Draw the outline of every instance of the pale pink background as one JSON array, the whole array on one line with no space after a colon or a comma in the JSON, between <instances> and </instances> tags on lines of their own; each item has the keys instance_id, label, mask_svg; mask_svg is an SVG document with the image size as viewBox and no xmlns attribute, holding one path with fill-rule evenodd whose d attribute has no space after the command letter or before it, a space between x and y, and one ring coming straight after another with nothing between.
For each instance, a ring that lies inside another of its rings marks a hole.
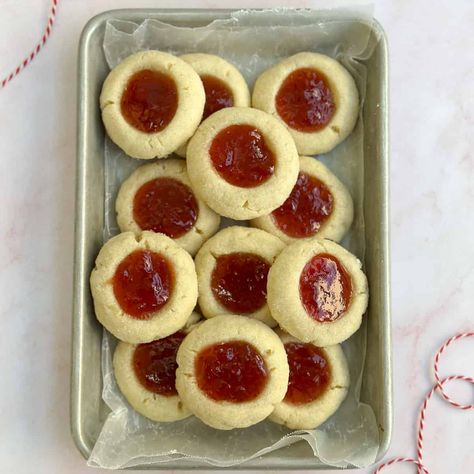
<instances>
[{"instance_id":1,"label":"pale pink background","mask_svg":"<svg viewBox=\"0 0 474 474\"><path fill-rule=\"evenodd\" d=\"M76 117L76 63L78 36L88 18L104 10L122 7L236 7L313 6L312 1L195 1L65 0L60 5L56 28L44 51L21 76L0 93L0 375L0 473L90 473L69 435L69 391ZM414 455L414 428L418 407L431 382L430 361L437 347L452 333L474 328L474 117L473 2L466 0L381 0L375 2L375 15L388 33L391 58L391 160L393 323L393 354L395 401L395 420L391 455ZM457 411L436 400L429 410L426 440L426 459L432 473L474 473L474 413ZM42 30L49 7L47 0L3 0L0 4L0 76L14 68L19 57L28 52ZM474 373L474 340L463 342L448 356L443 373ZM473 394L469 387L459 385L451 389L466 401ZM415 472L411 467L395 467L391 472Z\"/></svg>"}]
</instances>

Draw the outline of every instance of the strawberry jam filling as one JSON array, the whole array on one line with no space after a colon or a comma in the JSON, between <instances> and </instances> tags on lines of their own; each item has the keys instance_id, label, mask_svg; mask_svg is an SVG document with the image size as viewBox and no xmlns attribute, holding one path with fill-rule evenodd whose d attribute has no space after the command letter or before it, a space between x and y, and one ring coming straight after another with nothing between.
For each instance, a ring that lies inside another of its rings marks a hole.
<instances>
[{"instance_id":1,"label":"strawberry jam filling","mask_svg":"<svg viewBox=\"0 0 474 474\"><path fill-rule=\"evenodd\" d=\"M165 396L177 395L175 384L177 364L176 360L176 356L178 349L186 334L180 331L165 338L147 343L137 345L133 355L133 367L136 375L143 387L152 392Z\"/></svg>"},{"instance_id":2,"label":"strawberry jam filling","mask_svg":"<svg viewBox=\"0 0 474 474\"><path fill-rule=\"evenodd\" d=\"M268 379L268 373L264 360L255 347L245 341L230 341L230 342L214 344L204 348L197 355L195 361L195 367L197 383L200 389L210 398L217 401L225 401L237 403L251 401L258 397L265 387Z\"/></svg>"},{"instance_id":3,"label":"strawberry jam filling","mask_svg":"<svg viewBox=\"0 0 474 474\"><path fill-rule=\"evenodd\" d=\"M203 119L207 118L208 116L221 109L233 106L234 102L232 93L225 83L216 77L211 75L202 75L201 79L204 87L206 99L203 115Z\"/></svg>"},{"instance_id":4,"label":"strawberry jam filling","mask_svg":"<svg viewBox=\"0 0 474 474\"><path fill-rule=\"evenodd\" d=\"M285 396L285 402L297 405L309 403L321 396L329 386L331 378L331 371L323 350L309 343L305 343L289 342L284 345L286 350L289 367L289 380L287 392Z\"/></svg>"},{"instance_id":5,"label":"strawberry jam filling","mask_svg":"<svg viewBox=\"0 0 474 474\"><path fill-rule=\"evenodd\" d=\"M255 312L262 307L266 303L267 283L267 277L270 266L269 263L259 256L251 253L239 253L241 252L222 255L217 257L215 266L211 276L211 286L214 297L218 300L220 304L233 313L246 314Z\"/></svg>"},{"instance_id":6,"label":"strawberry jam filling","mask_svg":"<svg viewBox=\"0 0 474 474\"><path fill-rule=\"evenodd\" d=\"M335 113L336 107L331 89L328 80L325 75L316 69L308 68L301 68L290 73L281 86L277 93L275 103L277 112L285 123L290 127L302 132L315 132L325 127L330 121Z\"/></svg>"},{"instance_id":7,"label":"strawberry jam filling","mask_svg":"<svg viewBox=\"0 0 474 474\"><path fill-rule=\"evenodd\" d=\"M299 238L309 237L316 234L331 214L333 210L333 197L331 193L324 183L315 177L302 172L300 172L296 183L290 195L284 203L278 208L272 212L272 216L275 223L280 230L290 237Z\"/></svg>"},{"instance_id":8,"label":"strawberry jam filling","mask_svg":"<svg viewBox=\"0 0 474 474\"><path fill-rule=\"evenodd\" d=\"M147 250L137 249L124 258L118 266L112 279L114 295L123 311L134 319L148 319L168 302L174 286L174 273L170 262L161 254Z\"/></svg>"},{"instance_id":9,"label":"strawberry jam filling","mask_svg":"<svg viewBox=\"0 0 474 474\"><path fill-rule=\"evenodd\" d=\"M133 203L133 217L138 226L143 230L151 230L155 232L163 233L172 238L176 238L180 237L190 230L194 225L198 216L198 205L194 195L190 188L180 181L170 178L162 177L150 181L142 185L138 190L135 195Z\"/></svg>"},{"instance_id":10,"label":"strawberry jam filling","mask_svg":"<svg viewBox=\"0 0 474 474\"><path fill-rule=\"evenodd\" d=\"M352 282L350 276L346 270L335 256L327 254L318 254L308 261L301 274L299 283L300 295L303 305L310 317L320 322L328 322L335 321L345 313L350 303L352 291Z\"/></svg>"},{"instance_id":11,"label":"strawberry jam filling","mask_svg":"<svg viewBox=\"0 0 474 474\"><path fill-rule=\"evenodd\" d=\"M152 70L141 70L132 75L127 84L121 98L121 111L123 116L130 125L139 130L146 133L154 133L163 130L172 120L176 112L178 104L178 94L175 82L171 77L161 72Z\"/></svg>"},{"instance_id":12,"label":"strawberry jam filling","mask_svg":"<svg viewBox=\"0 0 474 474\"><path fill-rule=\"evenodd\" d=\"M227 127L220 131L214 138L211 144L209 152L211 161L215 169L224 180L233 185L246 188L255 187L265 182L273 175L275 167L275 157L273 153L267 145L263 135L254 127L249 125L240 124Z\"/></svg>"}]
</instances>

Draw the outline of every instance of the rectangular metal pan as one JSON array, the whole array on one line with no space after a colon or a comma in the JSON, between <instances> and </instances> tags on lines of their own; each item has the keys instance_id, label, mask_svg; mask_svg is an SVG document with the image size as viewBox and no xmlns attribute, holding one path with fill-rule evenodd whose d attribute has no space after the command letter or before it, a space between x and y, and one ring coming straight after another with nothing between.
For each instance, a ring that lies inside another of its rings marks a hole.
<instances>
[{"instance_id":1,"label":"rectangular metal pan","mask_svg":"<svg viewBox=\"0 0 474 474\"><path fill-rule=\"evenodd\" d=\"M108 70L102 47L106 20L117 19L139 22L147 18L155 18L168 23L192 27L203 26L216 19L229 17L231 10L186 10L132 9L106 12L94 17L84 28L80 42L79 57L76 213L72 349L71 402L71 428L75 443L85 458L89 457L108 410L101 398L101 346L102 328L95 318L89 286L89 275L102 242L104 213L104 131L101 121L98 100L101 87ZM362 384L361 400L373 407L377 420L380 434L379 460L384 455L390 442L392 422L392 404L390 331L388 179L388 126L387 45L383 31L377 21L369 24L355 20L341 34L346 41L359 31L369 32L369 43L372 53L364 62L367 68L367 93L363 107L365 168L364 172L365 192L364 208L366 253L365 265L370 287L370 300L368 312L368 340L366 362ZM325 466L316 466L311 450L301 442L240 465L241 469L321 469ZM137 468L173 469L214 469L206 464L191 464L185 461L175 461L151 466L137 466Z\"/></svg>"}]
</instances>

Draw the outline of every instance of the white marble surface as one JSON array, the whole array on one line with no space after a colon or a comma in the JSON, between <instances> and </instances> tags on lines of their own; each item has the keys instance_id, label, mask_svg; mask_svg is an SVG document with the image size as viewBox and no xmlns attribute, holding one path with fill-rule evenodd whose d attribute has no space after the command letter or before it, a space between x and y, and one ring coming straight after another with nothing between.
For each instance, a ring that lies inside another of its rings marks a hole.
<instances>
[{"instance_id":1,"label":"white marble surface","mask_svg":"<svg viewBox=\"0 0 474 474\"><path fill-rule=\"evenodd\" d=\"M102 10L137 5L129 0L69 0L61 3L56 28L44 51L20 77L0 93L0 236L0 283L1 293L0 370L2 386L0 397L0 473L84 473L89 471L69 436L69 388L75 157L76 50L79 34L86 20ZM471 1L385 0L376 2L375 14L388 33L391 57L391 159L393 322L395 413L393 440L389 455L414 455L414 431L419 404L431 383L430 361L437 347L452 333L474 328L473 304L474 272L474 93L474 70L472 28L474 5ZM426 435L426 461L432 472L474 473L474 413L456 411L437 399L431 406ZM47 0L4 0L0 6L0 72L9 72L39 36L49 7ZM447 356L442 373L473 373L474 341L464 341ZM140 7L253 7L254 0L225 2L198 0L184 2L141 0ZM467 402L473 391L460 384L451 389ZM312 6L312 1L297 0L277 3L289 6ZM415 472L408 467L395 467L391 472ZM260 0L258 6L276 6L276 2Z\"/></svg>"}]
</instances>

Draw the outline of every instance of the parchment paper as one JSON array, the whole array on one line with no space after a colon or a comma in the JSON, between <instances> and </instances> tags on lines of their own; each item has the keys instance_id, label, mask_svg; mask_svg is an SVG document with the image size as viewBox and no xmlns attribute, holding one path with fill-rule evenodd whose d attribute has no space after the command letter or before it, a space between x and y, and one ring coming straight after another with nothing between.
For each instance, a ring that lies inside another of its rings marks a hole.
<instances>
[{"instance_id":1,"label":"parchment paper","mask_svg":"<svg viewBox=\"0 0 474 474\"><path fill-rule=\"evenodd\" d=\"M351 387L347 398L335 415L316 430L304 431L292 431L266 420L250 428L222 432L208 427L194 417L174 423L155 423L137 414L128 404L116 386L112 368L112 356L116 341L105 330L102 349L103 399L111 409L88 462L92 466L115 469L179 459L204 462L221 467L232 466L300 441L306 442L314 453L315 463L341 467L351 465L362 467L373 463L378 449L378 429L373 411L369 406L358 402L366 348L366 327L364 323L359 331L342 345L350 365ZM195 52L215 53L236 65L246 78L250 87L262 71L282 58L301 51L318 51L336 58L350 70L356 80L363 103L366 81L366 69L358 60L367 56L368 36L354 35L355 39L349 43L334 42L338 32L348 16L371 21L372 7L362 7L351 11L300 11L297 22L285 15L285 11L280 9L258 13L243 11L236 13L229 20L220 20L199 28L176 27L154 20L147 20L140 24L114 20L107 23L103 47L108 64L112 68L129 55L142 49L158 49L176 54ZM364 165L363 142L363 124L360 118L356 129L346 141L326 156L319 156L349 188L355 203L355 218L353 226L342 244L364 261L363 175ZM120 184L142 161L130 159L107 138L104 152L106 189L104 241L119 232L115 219L114 202Z\"/></svg>"}]
</instances>

